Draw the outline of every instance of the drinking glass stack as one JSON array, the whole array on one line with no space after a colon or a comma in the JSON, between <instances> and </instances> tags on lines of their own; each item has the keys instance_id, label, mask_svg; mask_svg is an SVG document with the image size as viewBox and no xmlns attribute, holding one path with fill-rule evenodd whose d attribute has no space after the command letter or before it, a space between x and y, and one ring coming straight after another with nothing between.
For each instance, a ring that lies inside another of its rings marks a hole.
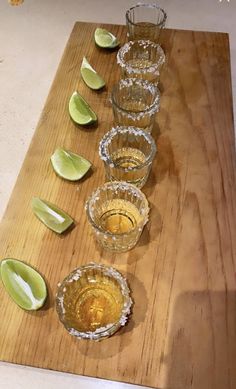
<instances>
[{"instance_id":1,"label":"drinking glass stack","mask_svg":"<svg viewBox=\"0 0 236 389\"><path fill-rule=\"evenodd\" d=\"M149 207L147 199L140 189L144 186L148 178L156 151L155 142L151 134L155 123L155 117L160 107L160 92L158 88L160 77L160 72L165 62L165 55L159 43L161 29L165 26L166 12L155 4L139 4L127 10L126 17L128 42L121 47L117 54L117 62L120 67L120 80L113 88L111 94L111 100L114 118L114 127L104 135L99 144L99 154L104 164L107 183L95 190L88 200L86 206L88 219L99 243L104 248L119 252L130 250L136 245L144 227L148 220Z\"/></svg>"}]
</instances>

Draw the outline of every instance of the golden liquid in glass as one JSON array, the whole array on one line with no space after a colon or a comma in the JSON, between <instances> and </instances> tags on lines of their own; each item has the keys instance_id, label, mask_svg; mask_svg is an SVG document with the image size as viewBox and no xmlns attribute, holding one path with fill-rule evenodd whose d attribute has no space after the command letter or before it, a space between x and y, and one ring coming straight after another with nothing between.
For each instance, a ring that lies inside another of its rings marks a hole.
<instances>
[{"instance_id":1,"label":"golden liquid in glass","mask_svg":"<svg viewBox=\"0 0 236 389\"><path fill-rule=\"evenodd\" d=\"M120 199L115 199L113 200L109 200L103 203L99 220L100 227L106 232L117 234L121 234L128 233L135 229L137 225L142 218L138 210L135 205L130 202L126 200Z\"/></svg>"},{"instance_id":2,"label":"golden liquid in glass","mask_svg":"<svg viewBox=\"0 0 236 389\"><path fill-rule=\"evenodd\" d=\"M130 39L133 40L139 40L146 39L150 40L154 42L158 40L160 33L160 27L153 23L147 22L137 22L130 30Z\"/></svg>"},{"instance_id":3,"label":"golden liquid in glass","mask_svg":"<svg viewBox=\"0 0 236 389\"><path fill-rule=\"evenodd\" d=\"M122 109L127 110L125 111L138 112L136 113L141 112L147 109L147 104L144 103L140 101L136 101L130 100L127 97L127 100L123 101L122 104Z\"/></svg>"},{"instance_id":4,"label":"golden liquid in glass","mask_svg":"<svg viewBox=\"0 0 236 389\"><path fill-rule=\"evenodd\" d=\"M123 70L125 78L126 77L132 77L144 79L150 82L157 83L159 79L159 72L158 75L155 67L152 68L152 71L150 71L150 68L156 65L153 62L147 59L132 59L128 61L127 60L127 64L134 68L134 70L137 69L137 72L136 72L129 74L125 69Z\"/></svg>"},{"instance_id":5,"label":"golden liquid in glass","mask_svg":"<svg viewBox=\"0 0 236 389\"><path fill-rule=\"evenodd\" d=\"M146 160L146 155L140 150L129 147L125 147L127 148L122 148L116 151L111 154L111 158L116 168L110 168L111 177L109 178L128 182L138 186L140 186L148 173L148 166L142 167L144 168L134 169L144 164ZM122 168L134 168L133 170L125 170Z\"/></svg>"},{"instance_id":6,"label":"golden liquid in glass","mask_svg":"<svg viewBox=\"0 0 236 389\"><path fill-rule=\"evenodd\" d=\"M128 99L128 97L127 96L127 100L122 101L122 106L123 112L122 114L118 112L114 112L115 121L119 124L121 124L124 126L134 126L140 128L149 132L150 133L152 129L153 121L153 113L152 115L148 112L144 112L148 109L149 105L141 101L133 101ZM136 117L131 117L129 112L131 112L135 114L140 112L141 114L142 115L137 115L137 119Z\"/></svg>"},{"instance_id":7,"label":"golden liquid in glass","mask_svg":"<svg viewBox=\"0 0 236 389\"><path fill-rule=\"evenodd\" d=\"M121 167L126 168L130 168L139 166L145 162L146 158L144 153L138 149L136 149L129 147L125 147L127 148L122 148L112 153L111 158L115 165Z\"/></svg>"},{"instance_id":8,"label":"golden liquid in glass","mask_svg":"<svg viewBox=\"0 0 236 389\"><path fill-rule=\"evenodd\" d=\"M68 325L82 332L89 331L94 331L109 324L116 323L120 318L123 305L123 296L117 281L110 277L104 275L100 272L91 271L89 274L82 276L79 280L68 283L66 287L66 292L64 295L64 300L65 318Z\"/></svg>"},{"instance_id":9,"label":"golden liquid in glass","mask_svg":"<svg viewBox=\"0 0 236 389\"><path fill-rule=\"evenodd\" d=\"M135 67L141 69L149 67L153 65L154 65L153 62L147 59L131 59L126 62L133 67Z\"/></svg>"}]
</instances>

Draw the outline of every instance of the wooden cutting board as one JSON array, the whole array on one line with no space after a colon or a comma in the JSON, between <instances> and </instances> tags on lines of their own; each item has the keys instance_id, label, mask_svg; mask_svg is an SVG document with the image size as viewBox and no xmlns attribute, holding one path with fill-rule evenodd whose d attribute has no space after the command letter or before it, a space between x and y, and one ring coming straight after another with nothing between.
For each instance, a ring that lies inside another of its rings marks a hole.
<instances>
[{"instance_id":1,"label":"wooden cutting board","mask_svg":"<svg viewBox=\"0 0 236 389\"><path fill-rule=\"evenodd\" d=\"M144 189L151 206L150 220L136 248L125 254L113 254L102 250L95 244L84 209L86 199L96 187L104 182L104 168L98 156L98 145L101 138L112 126L112 111L109 101L110 88L119 79L119 70L116 61L116 51L105 51L94 46L93 33L98 24L76 23L71 34L31 144L0 227L0 258L11 257L23 260L38 269L47 281L49 296L46 306L38 312L25 312L13 303L1 286L0 291L0 360L16 363L168 389L219 389L233 388L236 384L236 283L235 279L236 225L235 197L236 193L234 136L228 35L221 33L165 30L161 38L167 59L161 80L161 108L153 134L158 146L158 151L149 180ZM127 277L135 304L128 325L111 338L99 343L78 340L68 335L58 319L54 301L57 285L72 269L94 260L115 267ZM79 183L66 182L55 175L50 163L50 157L58 146L81 154L93 163L93 172ZM38 196L56 204L70 214L76 221L76 228L61 237L49 230L32 214L30 204L32 196ZM99 116L98 126L85 129L75 125L69 117L68 100L77 88ZM107 81L105 90L98 92L89 90L80 78L80 66L83 55ZM126 39L125 26L105 25L124 43Z\"/></svg>"}]
</instances>

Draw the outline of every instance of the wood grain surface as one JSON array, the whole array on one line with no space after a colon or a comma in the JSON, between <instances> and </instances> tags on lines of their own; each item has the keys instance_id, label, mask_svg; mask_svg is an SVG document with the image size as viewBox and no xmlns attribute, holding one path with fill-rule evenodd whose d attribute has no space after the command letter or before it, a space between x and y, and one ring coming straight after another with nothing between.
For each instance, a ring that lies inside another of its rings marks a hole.
<instances>
[{"instance_id":1,"label":"wood grain surface","mask_svg":"<svg viewBox=\"0 0 236 389\"><path fill-rule=\"evenodd\" d=\"M168 58L161 79L161 107L153 133L159 150L149 180L143 189L151 205L150 220L137 246L128 253L114 254L100 249L95 242L84 209L85 201L94 188L103 183L105 178L103 166L98 155L98 145L101 138L112 126L112 111L109 101L110 88L119 79L119 70L116 61L116 51L107 52L95 46L92 37L97 24L76 23L69 40L29 149L0 227L0 257L14 257L33 265L46 278L49 295L46 306L38 312L25 312L13 303L4 289L0 287L0 360L16 363L168 389L227 389L236 387L236 282L235 278L236 226L235 196L236 192L236 173L231 88L229 46L227 34L173 30L165 30L162 35L162 44ZM127 277L135 304L128 325L112 337L102 342L79 341L69 335L58 320L54 299L58 283L73 269L91 261L95 261L116 267ZM93 172L79 183L69 183L56 176L50 164L50 157L56 148L61 146L84 156L93 163ZM54 203L71 215L76 221L75 229L60 237L48 229L32 214L30 204L32 196L38 196ZM74 90L79 90L98 115L98 126L85 129L75 125L69 117L68 102ZM99 92L91 91L80 79L80 66L83 55L107 81L105 90ZM105 25L124 43L126 39L125 26Z\"/></svg>"}]
</instances>

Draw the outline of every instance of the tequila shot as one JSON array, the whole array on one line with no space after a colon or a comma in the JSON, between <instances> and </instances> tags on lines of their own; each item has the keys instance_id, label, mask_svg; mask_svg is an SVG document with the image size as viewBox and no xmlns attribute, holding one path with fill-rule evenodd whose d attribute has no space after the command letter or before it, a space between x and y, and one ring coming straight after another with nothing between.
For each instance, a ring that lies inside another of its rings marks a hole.
<instances>
[{"instance_id":1,"label":"tequila shot","mask_svg":"<svg viewBox=\"0 0 236 389\"><path fill-rule=\"evenodd\" d=\"M127 78L131 77L145 79L156 84L158 84L160 77L160 71L165 61L165 55L160 45L147 40L141 40L137 41L130 41L120 48L117 54L117 62L120 66L121 70L121 78Z\"/></svg>"},{"instance_id":2,"label":"tequila shot","mask_svg":"<svg viewBox=\"0 0 236 389\"><path fill-rule=\"evenodd\" d=\"M58 287L56 298L56 307L59 318L69 333L74 336L81 339L102 340L112 335L122 326L126 324L132 303L128 286L125 279L116 269L99 264L94 263L90 263L76 269L68 275Z\"/></svg>"},{"instance_id":3,"label":"tequila shot","mask_svg":"<svg viewBox=\"0 0 236 389\"><path fill-rule=\"evenodd\" d=\"M97 240L102 247L117 252L124 252L133 248L137 243L144 227L148 220L149 209L148 202L144 194L138 188L131 184L124 182L113 181L105 184L94 191L86 204L87 216Z\"/></svg>"},{"instance_id":4,"label":"tequila shot","mask_svg":"<svg viewBox=\"0 0 236 389\"><path fill-rule=\"evenodd\" d=\"M154 123L156 113L159 111L160 105L160 92L156 85L146 80L135 78L127 78L121 80L113 87L111 95L111 100L113 111L115 125L130 126L141 128L151 133Z\"/></svg>"},{"instance_id":5,"label":"tequila shot","mask_svg":"<svg viewBox=\"0 0 236 389\"><path fill-rule=\"evenodd\" d=\"M156 147L155 142L151 135L144 130L132 127L120 127L118 126L107 132L101 140L99 146L99 154L104 163L107 181L125 181L134 185L140 188L145 184L148 178L152 163L156 153Z\"/></svg>"},{"instance_id":6,"label":"tequila shot","mask_svg":"<svg viewBox=\"0 0 236 389\"><path fill-rule=\"evenodd\" d=\"M166 12L161 8L155 4L137 4L129 9L126 13L126 23L128 30L128 40L138 40L142 39L149 40L155 42L159 42L161 30L164 28L167 16Z\"/></svg>"}]
</instances>

